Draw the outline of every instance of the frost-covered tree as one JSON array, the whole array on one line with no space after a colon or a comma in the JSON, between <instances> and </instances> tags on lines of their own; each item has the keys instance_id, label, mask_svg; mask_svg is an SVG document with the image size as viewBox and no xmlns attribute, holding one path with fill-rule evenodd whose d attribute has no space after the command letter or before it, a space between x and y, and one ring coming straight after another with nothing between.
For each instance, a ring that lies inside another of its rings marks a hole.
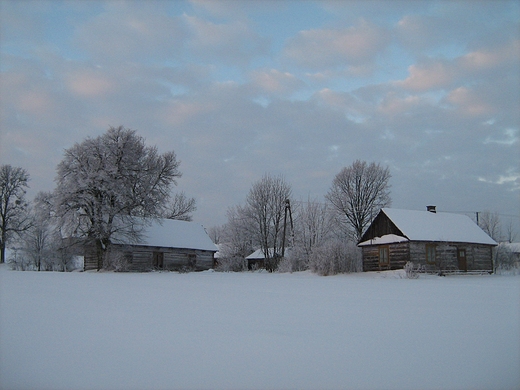
<instances>
[{"instance_id":1,"label":"frost-covered tree","mask_svg":"<svg viewBox=\"0 0 520 390\"><path fill-rule=\"evenodd\" d=\"M273 176L266 174L262 179L254 183L246 199L245 214L246 218L249 222L259 244L264 253L266 258L265 262L267 270L272 271L276 270L278 259L278 254L281 254L283 224L286 204L286 200L290 199L292 191L290 186L282 176Z\"/></svg>"},{"instance_id":2,"label":"frost-covered tree","mask_svg":"<svg viewBox=\"0 0 520 390\"><path fill-rule=\"evenodd\" d=\"M356 160L351 166L343 168L335 177L331 187L326 197L335 209L342 223L344 223L347 229L353 232L353 236L356 240L360 239L365 229L371 222L379 210L384 207L388 207L391 204L389 179L391 177L389 169L373 162L369 164L364 161Z\"/></svg>"},{"instance_id":3,"label":"frost-covered tree","mask_svg":"<svg viewBox=\"0 0 520 390\"><path fill-rule=\"evenodd\" d=\"M253 231L253 227L249 219L248 214L243 206L232 206L227 211L227 223L222 227L219 240L220 249L220 254L226 257L235 257L244 258L253 252L254 246L258 245L257 238Z\"/></svg>"},{"instance_id":4,"label":"frost-covered tree","mask_svg":"<svg viewBox=\"0 0 520 390\"><path fill-rule=\"evenodd\" d=\"M55 256L56 230L56 226L53 222L53 216L54 212L52 194L48 192L39 192L34 199L31 210L30 215L32 222L31 227L22 235L21 240L22 248L25 256L29 258L35 269L39 271L51 266L53 256Z\"/></svg>"},{"instance_id":5,"label":"frost-covered tree","mask_svg":"<svg viewBox=\"0 0 520 390\"><path fill-rule=\"evenodd\" d=\"M485 211L480 213L479 212L478 224L484 232L485 232L492 238L499 243L501 236L501 222L499 214L496 212Z\"/></svg>"},{"instance_id":6,"label":"frost-covered tree","mask_svg":"<svg viewBox=\"0 0 520 390\"><path fill-rule=\"evenodd\" d=\"M196 202L195 198L188 198L184 192L181 192L174 195L174 196L166 206L164 214L164 218L178 220L188 221L192 221L192 215L196 210Z\"/></svg>"},{"instance_id":7,"label":"frost-covered tree","mask_svg":"<svg viewBox=\"0 0 520 390\"><path fill-rule=\"evenodd\" d=\"M180 177L179 164L173 151L160 154L156 147L145 146L145 139L137 135L136 131L121 127L112 127L104 134L95 138L88 138L66 150L64 157L57 169L55 196L56 212L63 235L80 238L96 246L97 268L102 268L104 256L111 243L116 240L136 240L142 231L141 218L155 218L163 215L165 206L169 200L172 185L176 184L176 178Z\"/></svg>"},{"instance_id":8,"label":"frost-covered tree","mask_svg":"<svg viewBox=\"0 0 520 390\"><path fill-rule=\"evenodd\" d=\"M28 229L30 226L30 219L27 213L28 204L25 199L26 191L28 187L29 175L25 169L8 165L2 165L0 168L0 263L4 263L6 246L11 239Z\"/></svg>"},{"instance_id":9,"label":"frost-covered tree","mask_svg":"<svg viewBox=\"0 0 520 390\"><path fill-rule=\"evenodd\" d=\"M332 223L332 217L330 207L325 203L320 202L314 198L314 200L308 199L308 202L303 202L301 206L297 208L296 217L296 242L308 256L312 252L314 248L319 246L329 238L334 227Z\"/></svg>"}]
</instances>

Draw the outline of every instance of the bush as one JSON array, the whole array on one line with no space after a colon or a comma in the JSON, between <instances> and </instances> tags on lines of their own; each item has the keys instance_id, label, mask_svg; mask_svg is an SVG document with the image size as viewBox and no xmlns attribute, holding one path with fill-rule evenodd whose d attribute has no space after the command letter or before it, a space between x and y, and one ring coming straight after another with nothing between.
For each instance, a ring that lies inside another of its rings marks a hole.
<instances>
[{"instance_id":1,"label":"bush","mask_svg":"<svg viewBox=\"0 0 520 390\"><path fill-rule=\"evenodd\" d=\"M361 259L360 250L352 243L344 243L340 241L329 241L314 250L309 259L309 266L312 271L323 276L332 275L342 273L358 272L362 269L361 264Z\"/></svg>"},{"instance_id":2,"label":"bush","mask_svg":"<svg viewBox=\"0 0 520 390\"><path fill-rule=\"evenodd\" d=\"M294 272L303 271L309 269L309 257L306 253L304 249L299 247L289 248L286 251L286 256L282 259L278 265L277 271L282 273L287 272Z\"/></svg>"},{"instance_id":3,"label":"bush","mask_svg":"<svg viewBox=\"0 0 520 390\"><path fill-rule=\"evenodd\" d=\"M419 278L419 274L425 272L425 270L424 266L419 265L415 267L414 263L409 261L405 265L404 269L406 274L406 277L410 279L415 279Z\"/></svg>"},{"instance_id":4,"label":"bush","mask_svg":"<svg viewBox=\"0 0 520 390\"><path fill-rule=\"evenodd\" d=\"M218 258L218 262L215 268L216 271L221 272L238 272L247 271L247 265L245 259L241 257L233 256L228 257L224 257Z\"/></svg>"},{"instance_id":5,"label":"bush","mask_svg":"<svg viewBox=\"0 0 520 390\"><path fill-rule=\"evenodd\" d=\"M515 254L511 249L508 244L501 243L496 249L495 256L495 270L513 270L518 266L517 261Z\"/></svg>"}]
</instances>

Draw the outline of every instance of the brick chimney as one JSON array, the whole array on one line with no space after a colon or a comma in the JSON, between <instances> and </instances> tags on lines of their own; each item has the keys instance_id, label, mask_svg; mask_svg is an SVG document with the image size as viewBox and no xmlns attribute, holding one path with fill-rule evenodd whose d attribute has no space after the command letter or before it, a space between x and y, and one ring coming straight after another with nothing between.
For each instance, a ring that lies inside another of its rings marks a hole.
<instances>
[{"instance_id":1,"label":"brick chimney","mask_svg":"<svg viewBox=\"0 0 520 390\"><path fill-rule=\"evenodd\" d=\"M426 205L427 211L434 213L436 213L436 206L434 205L428 205L427 207Z\"/></svg>"}]
</instances>

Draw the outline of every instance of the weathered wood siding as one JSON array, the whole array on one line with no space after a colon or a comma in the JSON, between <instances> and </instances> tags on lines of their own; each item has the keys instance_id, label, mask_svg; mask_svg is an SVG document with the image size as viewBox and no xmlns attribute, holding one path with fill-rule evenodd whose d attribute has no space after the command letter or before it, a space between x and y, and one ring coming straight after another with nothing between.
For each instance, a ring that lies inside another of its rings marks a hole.
<instances>
[{"instance_id":1,"label":"weathered wood siding","mask_svg":"<svg viewBox=\"0 0 520 390\"><path fill-rule=\"evenodd\" d=\"M163 265L162 269L173 271L184 270L191 270L198 271L210 269L214 267L214 252L198 250L155 247L145 247L138 246L130 248L130 255L127 256L128 260L127 270L132 271L139 271L144 272L154 270L153 257L154 252L158 252L163 254Z\"/></svg>"},{"instance_id":2,"label":"weathered wood siding","mask_svg":"<svg viewBox=\"0 0 520 390\"><path fill-rule=\"evenodd\" d=\"M381 237L390 234L394 234L400 236L405 236L386 215L381 212L376 217L365 233L363 235L360 241L366 241L372 239L376 237Z\"/></svg>"},{"instance_id":3,"label":"weathered wood siding","mask_svg":"<svg viewBox=\"0 0 520 390\"><path fill-rule=\"evenodd\" d=\"M84 269L85 271L92 270L97 270L98 268L98 260L96 247L93 245L88 245L84 247Z\"/></svg>"},{"instance_id":4,"label":"weathered wood siding","mask_svg":"<svg viewBox=\"0 0 520 390\"><path fill-rule=\"evenodd\" d=\"M362 246L363 267L363 271L372 271L389 270L402 269L409 260L409 242L405 242L386 245ZM381 265L379 262L379 248L382 246L387 246L389 250L389 264Z\"/></svg>"},{"instance_id":5,"label":"weathered wood siding","mask_svg":"<svg viewBox=\"0 0 520 390\"><path fill-rule=\"evenodd\" d=\"M210 269L214 267L214 252L190 249L183 249L160 247L121 245L113 244L108 255L111 263L118 262L120 270L130 271L145 272L154 270L154 252L162 253L163 258L162 269L174 271L183 270L189 270L198 271ZM84 250L84 270L96 270L98 267L95 248L88 246Z\"/></svg>"},{"instance_id":6,"label":"weathered wood siding","mask_svg":"<svg viewBox=\"0 0 520 390\"><path fill-rule=\"evenodd\" d=\"M463 243L427 242L416 241L389 245L389 265L380 265L379 260L379 248L384 245L362 246L363 266L363 271L373 271L403 269L408 260L418 265L423 265L427 271L439 271L437 270L452 271L459 270L459 260L456 253L461 249L465 250L467 271L492 271L492 247L488 245ZM426 245L434 245L436 257L435 262L429 263L426 258Z\"/></svg>"}]
</instances>

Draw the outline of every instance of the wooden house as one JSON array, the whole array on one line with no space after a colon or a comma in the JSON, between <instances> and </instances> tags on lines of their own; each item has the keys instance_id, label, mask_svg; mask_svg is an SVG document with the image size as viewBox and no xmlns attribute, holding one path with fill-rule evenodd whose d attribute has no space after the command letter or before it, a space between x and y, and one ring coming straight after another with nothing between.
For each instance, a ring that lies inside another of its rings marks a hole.
<instances>
[{"instance_id":1,"label":"wooden house","mask_svg":"<svg viewBox=\"0 0 520 390\"><path fill-rule=\"evenodd\" d=\"M178 270L206 270L214 267L214 255L217 250L216 246L209 237L202 225L196 223L169 219L155 220L149 225L145 225L142 237L138 242L112 244L109 256L112 263L117 263L119 269L127 271ZM85 248L84 263L84 270L97 269L97 262L95 256L89 256L89 248Z\"/></svg>"},{"instance_id":2,"label":"wooden house","mask_svg":"<svg viewBox=\"0 0 520 390\"><path fill-rule=\"evenodd\" d=\"M427 211L404 210L385 208L380 211L362 237L358 246L362 248L363 270L370 271L402 269L409 261L433 271L493 271L493 247L498 244L467 216L453 213L437 213L434 206L428 206Z\"/></svg>"},{"instance_id":3,"label":"wooden house","mask_svg":"<svg viewBox=\"0 0 520 390\"><path fill-rule=\"evenodd\" d=\"M265 262L266 258L265 253L263 249L259 249L254 252L246 257L247 266L249 270L260 269L266 268L265 267ZM272 258L274 253L273 248L269 248L269 253Z\"/></svg>"}]
</instances>

